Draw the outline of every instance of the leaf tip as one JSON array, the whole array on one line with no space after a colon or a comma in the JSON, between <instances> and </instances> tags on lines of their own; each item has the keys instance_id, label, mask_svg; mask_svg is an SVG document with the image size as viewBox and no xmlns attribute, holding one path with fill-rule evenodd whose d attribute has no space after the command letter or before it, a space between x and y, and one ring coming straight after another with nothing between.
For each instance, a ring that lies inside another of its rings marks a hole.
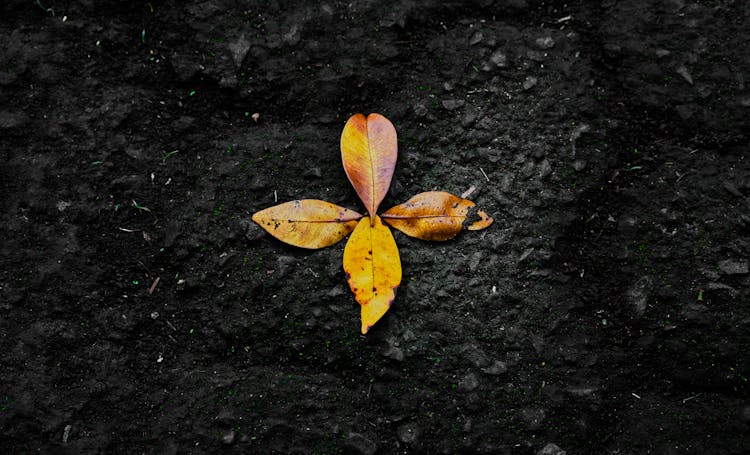
<instances>
[{"instance_id":1,"label":"leaf tip","mask_svg":"<svg viewBox=\"0 0 750 455\"><path fill-rule=\"evenodd\" d=\"M466 228L469 230L473 231L477 230L481 230L486 228L490 226L495 220L482 210L478 210L476 214L480 219L474 222Z\"/></svg>"}]
</instances>

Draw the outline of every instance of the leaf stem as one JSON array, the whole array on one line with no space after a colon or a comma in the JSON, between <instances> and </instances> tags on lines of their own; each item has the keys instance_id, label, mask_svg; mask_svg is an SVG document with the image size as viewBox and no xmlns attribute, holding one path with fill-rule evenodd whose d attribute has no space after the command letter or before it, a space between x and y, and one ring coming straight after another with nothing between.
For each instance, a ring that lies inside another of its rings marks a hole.
<instances>
[{"instance_id":1,"label":"leaf stem","mask_svg":"<svg viewBox=\"0 0 750 455\"><path fill-rule=\"evenodd\" d=\"M431 218L439 218L443 217L450 218L466 218L466 215L447 215L443 214L431 215L419 215L415 216L401 215L386 214L382 214L380 218L389 219L408 219Z\"/></svg>"}]
</instances>

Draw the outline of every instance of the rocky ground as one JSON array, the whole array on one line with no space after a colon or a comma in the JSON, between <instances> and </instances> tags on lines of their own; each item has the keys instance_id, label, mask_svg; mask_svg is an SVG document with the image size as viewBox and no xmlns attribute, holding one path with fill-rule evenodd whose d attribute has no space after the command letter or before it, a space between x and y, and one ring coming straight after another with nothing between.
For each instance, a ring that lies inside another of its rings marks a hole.
<instances>
[{"instance_id":1,"label":"rocky ground","mask_svg":"<svg viewBox=\"0 0 750 455\"><path fill-rule=\"evenodd\" d=\"M750 450L750 273L750 168L748 139L750 106L750 4L739 0L465 1L239 1L10 0L0 3L0 213L0 444L12 453L277 453L740 454ZM359 334L359 310L346 284L341 264L344 244L313 252L280 244L251 222L250 215L279 201L315 197L363 211L340 165L339 136L345 121L354 112L381 112L393 122L399 133L399 161L385 208L433 188L460 194L474 185L472 199L496 219L492 228L444 243L421 242L396 233L405 276L393 309L366 337Z\"/></svg>"}]
</instances>

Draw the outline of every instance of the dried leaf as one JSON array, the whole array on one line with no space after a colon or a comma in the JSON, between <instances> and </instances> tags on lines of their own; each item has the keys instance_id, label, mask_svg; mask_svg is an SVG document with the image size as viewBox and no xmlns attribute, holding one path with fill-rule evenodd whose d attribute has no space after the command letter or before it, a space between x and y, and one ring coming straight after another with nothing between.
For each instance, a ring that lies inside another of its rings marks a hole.
<instances>
[{"instance_id":1,"label":"dried leaf","mask_svg":"<svg viewBox=\"0 0 750 455\"><path fill-rule=\"evenodd\" d=\"M461 231L470 209L475 206L473 202L446 192L433 191L418 194L406 202L396 206L383 213L382 218L391 226L410 236L425 240L440 241L452 239ZM471 224L467 229L476 230L486 228L494 221L483 210L476 213L482 219Z\"/></svg>"},{"instance_id":2,"label":"dried leaf","mask_svg":"<svg viewBox=\"0 0 750 455\"><path fill-rule=\"evenodd\" d=\"M335 244L353 231L362 215L356 212L331 203L319 200L308 199L291 201L265 209L254 214L252 219L264 229L279 240L301 248L316 249L321 248Z\"/></svg>"},{"instance_id":3,"label":"dried leaf","mask_svg":"<svg viewBox=\"0 0 750 455\"><path fill-rule=\"evenodd\" d=\"M477 230L481 230L486 228L493 223L494 220L485 212L481 210L476 211L476 215L480 217L480 219L467 226L467 230L475 231Z\"/></svg>"},{"instance_id":4,"label":"dried leaf","mask_svg":"<svg viewBox=\"0 0 750 455\"><path fill-rule=\"evenodd\" d=\"M395 298L397 288L401 282L402 272L399 254L395 241L389 229L384 225L379 217L375 216L371 223L369 217L362 218L349 239L344 250L343 264L348 282L357 302L361 305L361 330L364 335L387 311Z\"/></svg>"},{"instance_id":5,"label":"dried leaf","mask_svg":"<svg viewBox=\"0 0 750 455\"><path fill-rule=\"evenodd\" d=\"M394 127L389 120L380 114L372 113L367 118L362 114L355 114L347 122L343 130L341 138L341 150L344 169L348 177L371 217L377 213L377 209L387 192L391 182L397 158L397 135Z\"/></svg>"}]
</instances>

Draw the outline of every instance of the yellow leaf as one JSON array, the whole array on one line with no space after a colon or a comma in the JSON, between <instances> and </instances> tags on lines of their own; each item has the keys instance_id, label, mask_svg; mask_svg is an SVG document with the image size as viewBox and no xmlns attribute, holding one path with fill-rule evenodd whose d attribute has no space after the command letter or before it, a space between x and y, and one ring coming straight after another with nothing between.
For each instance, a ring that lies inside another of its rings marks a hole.
<instances>
[{"instance_id":1,"label":"yellow leaf","mask_svg":"<svg viewBox=\"0 0 750 455\"><path fill-rule=\"evenodd\" d=\"M418 194L406 202L390 209L382 214L382 218L391 226L410 236L425 240L442 241L452 239L461 231L468 214L469 209L475 206L473 202L445 192L433 191ZM481 219L468 226L467 230L477 230L485 228L494 221L483 210L476 213Z\"/></svg>"},{"instance_id":2,"label":"yellow leaf","mask_svg":"<svg viewBox=\"0 0 750 455\"><path fill-rule=\"evenodd\" d=\"M362 215L354 211L320 200L307 199L291 201L259 211L252 216L253 221L279 240L301 248L316 249L321 248L335 244L351 232L356 226Z\"/></svg>"},{"instance_id":3,"label":"yellow leaf","mask_svg":"<svg viewBox=\"0 0 750 455\"><path fill-rule=\"evenodd\" d=\"M347 243L344 251L343 264L348 282L357 302L361 305L361 330L364 334L387 312L395 298L397 288L401 282L402 272L399 254L395 241L389 229L384 225L379 217L375 216L372 222L367 216L360 220Z\"/></svg>"},{"instance_id":4,"label":"yellow leaf","mask_svg":"<svg viewBox=\"0 0 750 455\"><path fill-rule=\"evenodd\" d=\"M371 217L377 213L377 209L387 192L391 182L397 158L397 135L394 127L389 120L380 114L373 113L366 117L362 114L355 114L347 122L343 130L341 138L341 149L343 166L348 177Z\"/></svg>"}]
</instances>

